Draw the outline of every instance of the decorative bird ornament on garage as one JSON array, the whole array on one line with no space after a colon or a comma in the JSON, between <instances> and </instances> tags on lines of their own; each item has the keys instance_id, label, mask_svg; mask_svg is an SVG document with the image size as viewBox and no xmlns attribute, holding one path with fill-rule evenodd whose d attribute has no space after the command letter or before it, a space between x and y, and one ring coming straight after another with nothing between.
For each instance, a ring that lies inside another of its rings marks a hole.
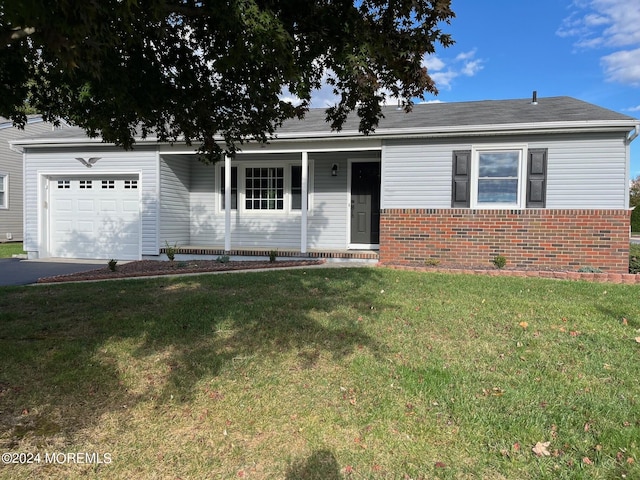
<instances>
[{"instance_id":1,"label":"decorative bird ornament on garage","mask_svg":"<svg viewBox=\"0 0 640 480\"><path fill-rule=\"evenodd\" d=\"M90 168L102 157L92 157L87 160L84 160L86 159L79 157L74 158L77 160L88 168Z\"/></svg>"}]
</instances>

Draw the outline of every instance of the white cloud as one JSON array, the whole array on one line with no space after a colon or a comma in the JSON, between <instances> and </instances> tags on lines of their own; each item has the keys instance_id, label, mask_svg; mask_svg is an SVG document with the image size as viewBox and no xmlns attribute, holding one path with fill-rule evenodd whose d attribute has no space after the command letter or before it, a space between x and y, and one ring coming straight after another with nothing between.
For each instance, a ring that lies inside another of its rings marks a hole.
<instances>
[{"instance_id":1,"label":"white cloud","mask_svg":"<svg viewBox=\"0 0 640 480\"><path fill-rule=\"evenodd\" d=\"M640 86L640 48L633 50L626 50L618 51L606 56L601 59L607 76L607 80L628 84L635 86Z\"/></svg>"},{"instance_id":2,"label":"white cloud","mask_svg":"<svg viewBox=\"0 0 640 480\"><path fill-rule=\"evenodd\" d=\"M629 108L625 110L632 112L640 111L640 105L637 105L639 106Z\"/></svg>"},{"instance_id":3,"label":"white cloud","mask_svg":"<svg viewBox=\"0 0 640 480\"><path fill-rule=\"evenodd\" d=\"M607 49L611 52L600 59L608 80L633 85L640 85L640 74L639 70L640 46L640 8L636 5L637 0L575 0L572 5L574 10L568 17L564 19L556 34L561 37L576 37L575 45L579 50L590 49Z\"/></svg>"},{"instance_id":4,"label":"white cloud","mask_svg":"<svg viewBox=\"0 0 640 480\"><path fill-rule=\"evenodd\" d=\"M451 90L453 80L461 75L472 77L484 68L484 60L475 58L476 52L476 48L467 52L463 52L457 55L454 60L447 62L434 55L426 55L423 60L422 64L426 67L429 74L436 84L439 89L444 89Z\"/></svg>"},{"instance_id":5,"label":"white cloud","mask_svg":"<svg viewBox=\"0 0 640 480\"><path fill-rule=\"evenodd\" d=\"M422 65L429 71L440 71L445 67L445 63L435 55L427 55L423 58Z\"/></svg>"},{"instance_id":6,"label":"white cloud","mask_svg":"<svg viewBox=\"0 0 640 480\"><path fill-rule=\"evenodd\" d=\"M463 70L462 68L462 73L467 76L474 76L483 68L482 61L480 60L472 60L474 61L470 61L465 64Z\"/></svg>"}]
</instances>

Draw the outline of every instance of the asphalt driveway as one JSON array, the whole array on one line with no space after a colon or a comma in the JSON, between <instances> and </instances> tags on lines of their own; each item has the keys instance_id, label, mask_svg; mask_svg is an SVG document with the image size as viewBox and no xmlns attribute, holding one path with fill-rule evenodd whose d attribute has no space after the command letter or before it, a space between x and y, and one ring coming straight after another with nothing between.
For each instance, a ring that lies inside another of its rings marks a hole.
<instances>
[{"instance_id":1,"label":"asphalt driveway","mask_svg":"<svg viewBox=\"0 0 640 480\"><path fill-rule=\"evenodd\" d=\"M25 260L13 258L0 259L0 286L5 286L26 285L34 283L40 278L92 270L98 269L106 266L106 262L96 263L92 261L42 260Z\"/></svg>"}]
</instances>

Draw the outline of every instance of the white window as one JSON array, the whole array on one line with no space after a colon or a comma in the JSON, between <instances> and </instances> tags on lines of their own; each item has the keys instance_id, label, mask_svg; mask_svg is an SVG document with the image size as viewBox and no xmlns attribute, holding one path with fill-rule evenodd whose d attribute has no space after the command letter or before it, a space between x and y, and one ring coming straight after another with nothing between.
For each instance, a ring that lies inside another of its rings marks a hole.
<instances>
[{"instance_id":1,"label":"white window","mask_svg":"<svg viewBox=\"0 0 640 480\"><path fill-rule=\"evenodd\" d=\"M302 201L302 168L300 164L270 163L266 167L264 163L250 162L239 162L231 168L231 209L256 213L260 211L279 212L286 214L294 212L300 212ZM224 211L225 207L224 183L225 169L222 165L217 172L217 185L220 211ZM307 208L311 210L312 193L311 188L313 181L311 177L313 170L311 162L309 163L308 185L309 185Z\"/></svg>"},{"instance_id":2,"label":"white window","mask_svg":"<svg viewBox=\"0 0 640 480\"><path fill-rule=\"evenodd\" d=\"M478 148L473 151L472 162L471 204L476 208L523 208L525 203L525 188L524 147L518 146L516 147L502 147L496 148L486 147Z\"/></svg>"},{"instance_id":3,"label":"white window","mask_svg":"<svg viewBox=\"0 0 640 480\"><path fill-rule=\"evenodd\" d=\"M8 208L8 174L0 173L0 208L4 209Z\"/></svg>"},{"instance_id":4,"label":"white window","mask_svg":"<svg viewBox=\"0 0 640 480\"><path fill-rule=\"evenodd\" d=\"M245 173L245 208L248 210L284 210L284 168L280 167L269 167L265 168L246 168Z\"/></svg>"}]
</instances>

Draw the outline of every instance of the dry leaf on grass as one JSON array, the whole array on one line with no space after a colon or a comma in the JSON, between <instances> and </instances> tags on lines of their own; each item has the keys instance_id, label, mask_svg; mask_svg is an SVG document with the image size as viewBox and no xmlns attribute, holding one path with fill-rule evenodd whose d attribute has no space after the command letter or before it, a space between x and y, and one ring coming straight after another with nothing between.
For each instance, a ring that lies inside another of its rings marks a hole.
<instances>
[{"instance_id":1,"label":"dry leaf on grass","mask_svg":"<svg viewBox=\"0 0 640 480\"><path fill-rule=\"evenodd\" d=\"M551 455L549 451L548 452L547 447L549 447L550 443L549 441L545 442L537 442L535 446L531 450L539 457L545 456L549 456Z\"/></svg>"}]
</instances>

